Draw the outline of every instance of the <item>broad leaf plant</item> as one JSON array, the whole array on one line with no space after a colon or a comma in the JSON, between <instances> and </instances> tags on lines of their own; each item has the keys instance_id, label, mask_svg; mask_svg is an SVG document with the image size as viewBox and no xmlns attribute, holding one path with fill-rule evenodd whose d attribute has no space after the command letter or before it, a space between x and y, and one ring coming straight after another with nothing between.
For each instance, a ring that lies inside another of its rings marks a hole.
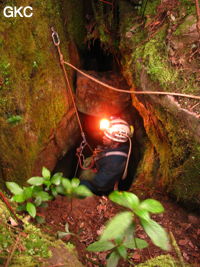
<instances>
[{"instance_id":1,"label":"broad leaf plant","mask_svg":"<svg viewBox=\"0 0 200 267\"><path fill-rule=\"evenodd\" d=\"M137 223L139 223L155 245L165 250L169 250L169 241L168 236L165 230L155 221L150 217L151 212L156 214L164 212L164 208L160 202L156 200L152 199L147 199L141 202L138 197L134 194L129 192L125 192L113 191L109 196L110 200L124 207L129 209L129 211L125 211L118 214L107 223L105 229L100 237L99 241L90 244L87 248L88 251L97 252L110 250L109 256L107 260L107 267L116 267L120 258L127 259L128 255L127 250L130 249L142 249L148 246L148 244L145 240L135 237L135 231Z\"/></svg>"}]
</instances>

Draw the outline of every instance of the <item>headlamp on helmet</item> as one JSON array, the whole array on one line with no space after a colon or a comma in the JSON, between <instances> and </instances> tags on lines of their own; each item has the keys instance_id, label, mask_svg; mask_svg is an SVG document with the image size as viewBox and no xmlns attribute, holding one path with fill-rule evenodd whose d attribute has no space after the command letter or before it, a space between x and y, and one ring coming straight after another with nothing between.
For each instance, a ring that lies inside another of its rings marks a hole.
<instances>
[{"instance_id":1,"label":"headlamp on helmet","mask_svg":"<svg viewBox=\"0 0 200 267\"><path fill-rule=\"evenodd\" d=\"M110 121L109 120L104 118L104 120L103 118L100 122L100 130L104 130L109 128L110 126Z\"/></svg>"},{"instance_id":2,"label":"headlamp on helmet","mask_svg":"<svg viewBox=\"0 0 200 267\"><path fill-rule=\"evenodd\" d=\"M108 138L114 141L124 143L122 142L127 142L128 138L132 136L132 132L128 123L125 121L119 118L114 118L116 119L111 119L110 121L106 119L102 119L100 123L100 129L104 131L104 135Z\"/></svg>"}]
</instances>

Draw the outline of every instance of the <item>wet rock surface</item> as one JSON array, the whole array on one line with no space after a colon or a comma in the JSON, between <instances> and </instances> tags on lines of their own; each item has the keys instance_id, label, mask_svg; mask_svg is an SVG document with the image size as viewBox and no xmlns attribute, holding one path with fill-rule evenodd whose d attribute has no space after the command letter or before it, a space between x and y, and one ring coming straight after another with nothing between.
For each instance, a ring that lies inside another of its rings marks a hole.
<instances>
[{"instance_id":1,"label":"wet rock surface","mask_svg":"<svg viewBox=\"0 0 200 267\"><path fill-rule=\"evenodd\" d=\"M122 93L113 91L95 82L80 74L78 74L77 79L76 99L78 110L83 113L90 115L94 115L99 116L108 114L109 115L115 115L120 114L131 105L131 98L129 94ZM98 80L114 87L119 88L126 90L129 90L129 87L121 74L110 71L104 72L84 71L88 74L92 76Z\"/></svg>"}]
</instances>

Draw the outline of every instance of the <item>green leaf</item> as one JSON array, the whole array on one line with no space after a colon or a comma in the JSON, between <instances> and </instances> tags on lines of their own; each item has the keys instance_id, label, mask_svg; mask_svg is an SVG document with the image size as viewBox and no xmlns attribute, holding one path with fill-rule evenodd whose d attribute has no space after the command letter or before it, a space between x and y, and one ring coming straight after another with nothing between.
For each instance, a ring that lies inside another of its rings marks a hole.
<instances>
[{"instance_id":1,"label":"green leaf","mask_svg":"<svg viewBox=\"0 0 200 267\"><path fill-rule=\"evenodd\" d=\"M42 186L33 186L33 196L37 195L38 192L43 191Z\"/></svg>"},{"instance_id":2,"label":"green leaf","mask_svg":"<svg viewBox=\"0 0 200 267\"><path fill-rule=\"evenodd\" d=\"M43 167L42 170L42 176L47 179L50 179L51 175L50 171L45 167Z\"/></svg>"},{"instance_id":3,"label":"green leaf","mask_svg":"<svg viewBox=\"0 0 200 267\"><path fill-rule=\"evenodd\" d=\"M7 122L11 124L15 124L14 125L20 122L22 121L20 120L24 119L20 116L18 115L13 115L7 119Z\"/></svg>"},{"instance_id":4,"label":"green leaf","mask_svg":"<svg viewBox=\"0 0 200 267\"><path fill-rule=\"evenodd\" d=\"M71 181L71 184L72 188L77 188L79 186L80 182L81 181L77 178L73 178Z\"/></svg>"},{"instance_id":5,"label":"green leaf","mask_svg":"<svg viewBox=\"0 0 200 267\"><path fill-rule=\"evenodd\" d=\"M42 177L33 177L31 178L26 182L32 185L40 186L41 185L44 183L44 178Z\"/></svg>"},{"instance_id":6,"label":"green leaf","mask_svg":"<svg viewBox=\"0 0 200 267\"><path fill-rule=\"evenodd\" d=\"M146 248L148 245L148 243L144 240L137 238L133 238L132 240L124 242L123 244L126 248L133 249L138 249L136 248L141 249Z\"/></svg>"},{"instance_id":7,"label":"green leaf","mask_svg":"<svg viewBox=\"0 0 200 267\"><path fill-rule=\"evenodd\" d=\"M65 190L63 186L64 185L60 185L56 187L56 191L59 195L60 194L64 195L65 194Z\"/></svg>"},{"instance_id":8,"label":"green leaf","mask_svg":"<svg viewBox=\"0 0 200 267\"><path fill-rule=\"evenodd\" d=\"M133 237L135 230L135 225L133 221L130 226L126 229L124 236L124 240L127 241L129 241L133 239Z\"/></svg>"},{"instance_id":9,"label":"green leaf","mask_svg":"<svg viewBox=\"0 0 200 267\"><path fill-rule=\"evenodd\" d=\"M51 192L54 197L56 197L58 195L57 191L55 187L51 187Z\"/></svg>"},{"instance_id":10,"label":"green leaf","mask_svg":"<svg viewBox=\"0 0 200 267\"><path fill-rule=\"evenodd\" d=\"M109 241L98 241L96 242L95 242L89 245L87 248L88 251L97 252L105 251L110 250L116 246L116 245Z\"/></svg>"},{"instance_id":11,"label":"green leaf","mask_svg":"<svg viewBox=\"0 0 200 267\"><path fill-rule=\"evenodd\" d=\"M51 185L51 181L49 180L44 180L44 182L43 182L46 187L45 190L48 191ZM45 178L44 177L44 179L45 179Z\"/></svg>"},{"instance_id":12,"label":"green leaf","mask_svg":"<svg viewBox=\"0 0 200 267\"><path fill-rule=\"evenodd\" d=\"M42 201L41 197L38 196L38 198L37 196L34 202L37 207L41 205Z\"/></svg>"},{"instance_id":13,"label":"green leaf","mask_svg":"<svg viewBox=\"0 0 200 267\"><path fill-rule=\"evenodd\" d=\"M93 194L86 186L82 185L81 185L77 187L74 191L75 194L79 196L86 197L92 196Z\"/></svg>"},{"instance_id":14,"label":"green leaf","mask_svg":"<svg viewBox=\"0 0 200 267\"><path fill-rule=\"evenodd\" d=\"M72 190L72 188L70 180L66 178L63 178L62 180L62 184L65 190L66 195L67 194L71 194Z\"/></svg>"},{"instance_id":15,"label":"green leaf","mask_svg":"<svg viewBox=\"0 0 200 267\"><path fill-rule=\"evenodd\" d=\"M134 210L135 214L139 217L148 221L149 220L150 220L149 212L145 210L141 209L140 208L139 206L138 208Z\"/></svg>"},{"instance_id":16,"label":"green leaf","mask_svg":"<svg viewBox=\"0 0 200 267\"><path fill-rule=\"evenodd\" d=\"M120 245L122 246L117 247L117 250L120 256L125 259L127 258L127 251L124 245Z\"/></svg>"},{"instance_id":17,"label":"green leaf","mask_svg":"<svg viewBox=\"0 0 200 267\"><path fill-rule=\"evenodd\" d=\"M21 204L19 205L18 206L16 210L17 210L17 212L25 211L26 209L26 204Z\"/></svg>"},{"instance_id":18,"label":"green leaf","mask_svg":"<svg viewBox=\"0 0 200 267\"><path fill-rule=\"evenodd\" d=\"M144 209L152 213L160 213L164 212L164 208L160 202L156 200L152 199L147 199L143 201L142 201L140 205L140 208L143 209Z\"/></svg>"},{"instance_id":19,"label":"green leaf","mask_svg":"<svg viewBox=\"0 0 200 267\"><path fill-rule=\"evenodd\" d=\"M143 227L148 236L150 237L153 243L164 250L169 250L169 240L166 232L158 223L153 220L149 220L147 221L143 219L140 220Z\"/></svg>"},{"instance_id":20,"label":"green leaf","mask_svg":"<svg viewBox=\"0 0 200 267\"><path fill-rule=\"evenodd\" d=\"M107 267L116 267L118 264L118 262L120 258L119 254L115 251L113 251L110 255L107 261L106 266Z\"/></svg>"},{"instance_id":21,"label":"green leaf","mask_svg":"<svg viewBox=\"0 0 200 267\"><path fill-rule=\"evenodd\" d=\"M132 222L133 216L131 212L126 212L128 211L117 214L114 218L113 218L109 221L100 239L100 241L103 241L115 239L121 237L130 225Z\"/></svg>"},{"instance_id":22,"label":"green leaf","mask_svg":"<svg viewBox=\"0 0 200 267\"><path fill-rule=\"evenodd\" d=\"M55 173L51 179L51 183L58 186L59 184L60 186L62 175L62 173L56 173L56 175Z\"/></svg>"},{"instance_id":23,"label":"green leaf","mask_svg":"<svg viewBox=\"0 0 200 267\"><path fill-rule=\"evenodd\" d=\"M33 191L33 187L24 187L23 192L25 199L26 200L31 198L32 196Z\"/></svg>"},{"instance_id":24,"label":"green leaf","mask_svg":"<svg viewBox=\"0 0 200 267\"><path fill-rule=\"evenodd\" d=\"M12 194L17 195L21 194L23 191L22 189L17 183L13 182L6 182L7 189L8 188L11 192Z\"/></svg>"},{"instance_id":25,"label":"green leaf","mask_svg":"<svg viewBox=\"0 0 200 267\"><path fill-rule=\"evenodd\" d=\"M124 207L129 208L132 210L137 208L139 205L139 201L138 197L134 194L129 192L124 192L114 191L109 195L109 199Z\"/></svg>"},{"instance_id":26,"label":"green leaf","mask_svg":"<svg viewBox=\"0 0 200 267\"><path fill-rule=\"evenodd\" d=\"M13 198L12 198L15 202L20 203L24 202L26 200L24 194L23 193L18 195L13 196Z\"/></svg>"},{"instance_id":27,"label":"green leaf","mask_svg":"<svg viewBox=\"0 0 200 267\"><path fill-rule=\"evenodd\" d=\"M34 218L36 215L36 209L35 205L29 202L28 202L26 206L26 209L30 216Z\"/></svg>"},{"instance_id":28,"label":"green leaf","mask_svg":"<svg viewBox=\"0 0 200 267\"><path fill-rule=\"evenodd\" d=\"M41 191L37 193L37 197L39 197L43 200L41 201L47 201L52 199L52 198L47 192Z\"/></svg>"}]
</instances>

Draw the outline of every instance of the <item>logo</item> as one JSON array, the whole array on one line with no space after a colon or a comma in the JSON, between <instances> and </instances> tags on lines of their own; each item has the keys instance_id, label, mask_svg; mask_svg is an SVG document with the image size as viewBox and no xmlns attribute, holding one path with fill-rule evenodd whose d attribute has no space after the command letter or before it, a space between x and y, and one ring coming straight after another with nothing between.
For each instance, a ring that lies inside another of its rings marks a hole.
<instances>
[{"instance_id":1,"label":"logo","mask_svg":"<svg viewBox=\"0 0 200 267\"><path fill-rule=\"evenodd\" d=\"M30 6L23 7L23 6L18 7L14 6L15 7L10 6L6 6L3 10L3 15L8 18L13 17L11 18L16 17L26 17L28 18L33 16L33 8Z\"/></svg>"}]
</instances>

